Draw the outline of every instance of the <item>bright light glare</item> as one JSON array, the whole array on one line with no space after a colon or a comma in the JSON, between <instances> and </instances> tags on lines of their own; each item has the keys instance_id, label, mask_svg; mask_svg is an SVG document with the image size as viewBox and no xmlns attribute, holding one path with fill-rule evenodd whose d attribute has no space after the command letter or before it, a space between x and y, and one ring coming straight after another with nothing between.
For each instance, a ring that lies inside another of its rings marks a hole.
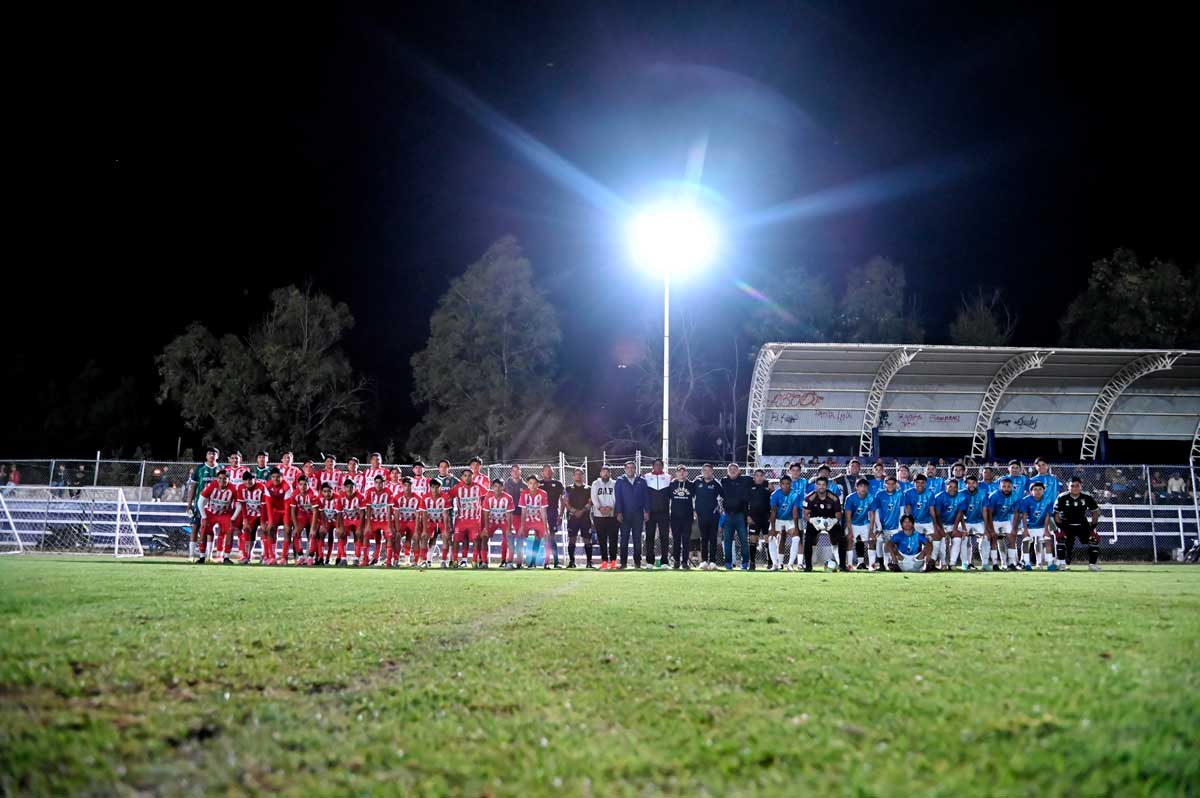
<instances>
[{"instance_id":1,"label":"bright light glare","mask_svg":"<svg viewBox=\"0 0 1200 798\"><path fill-rule=\"evenodd\" d=\"M639 267L656 274L668 273L672 276L684 275L707 267L716 257L719 246L719 235L717 225L711 217L691 203L664 203L646 208L633 218L628 229L628 238L632 258Z\"/></svg>"}]
</instances>

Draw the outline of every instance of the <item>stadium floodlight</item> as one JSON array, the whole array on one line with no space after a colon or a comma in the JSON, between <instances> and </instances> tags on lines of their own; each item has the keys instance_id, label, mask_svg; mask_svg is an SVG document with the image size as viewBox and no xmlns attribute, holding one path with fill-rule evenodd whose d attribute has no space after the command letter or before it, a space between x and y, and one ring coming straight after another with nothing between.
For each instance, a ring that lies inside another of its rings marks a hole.
<instances>
[{"instance_id":1,"label":"stadium floodlight","mask_svg":"<svg viewBox=\"0 0 1200 798\"><path fill-rule=\"evenodd\" d=\"M720 237L717 223L692 200L666 200L649 206L632 216L628 229L628 241L631 257L635 264L663 280L664 292L664 337L662 446L661 456L666 466L669 456L669 305L671 280L687 277L710 265L718 254Z\"/></svg>"}]
</instances>

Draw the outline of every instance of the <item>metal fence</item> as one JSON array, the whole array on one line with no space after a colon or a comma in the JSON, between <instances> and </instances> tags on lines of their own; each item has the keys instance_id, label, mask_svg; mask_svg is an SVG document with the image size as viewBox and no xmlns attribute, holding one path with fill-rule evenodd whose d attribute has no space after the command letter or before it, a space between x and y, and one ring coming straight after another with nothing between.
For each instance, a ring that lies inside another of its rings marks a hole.
<instances>
[{"instance_id":1,"label":"metal fence","mask_svg":"<svg viewBox=\"0 0 1200 798\"><path fill-rule=\"evenodd\" d=\"M1144 464L1064 464L1052 464L1050 473L1058 478L1062 491L1067 489L1069 479L1076 475L1101 505L1102 551L1107 559L1154 562L1176 561L1200 531L1200 507L1195 486L1200 474L1188 465ZM37 460L0 460L9 470L15 465L20 485L50 487L68 493L88 486L123 487L134 520L148 552L185 549L187 535L180 530L190 522L184 502L188 477L197 464L193 462L54 458ZM584 469L588 484L598 477L600 466L609 466L615 479L623 473L625 461L633 461L638 473L649 472L652 460L639 451L626 455L603 452L599 458L575 457L561 453L547 460L486 464L481 471L490 479L508 479L515 465L523 478L531 475L542 476L542 468L548 464L554 477L569 486L575 467ZM671 462L668 471L684 465L691 480L701 476L701 461ZM800 473L811 481L817 475L818 465L803 461ZM558 540L561 559L566 549L565 519L561 519ZM781 472L783 463L765 468L767 478L774 483ZM885 474L896 475L903 465L892 461L885 465ZM713 463L716 478L724 477L727 464ZM699 552L698 531L693 527L692 553ZM759 565L767 562L766 552L760 548L755 555ZM949 476L950 466L939 466L935 473L944 478ZM664 559L669 555L657 545L652 558ZM861 475L871 477L870 464L864 464ZM846 472L843 466L834 466L833 476ZM396 464L407 474L412 471L409 464ZM996 466L995 479L1008 471ZM973 467L967 473L982 474L982 468ZM451 471L456 473L466 466L454 466Z\"/></svg>"}]
</instances>

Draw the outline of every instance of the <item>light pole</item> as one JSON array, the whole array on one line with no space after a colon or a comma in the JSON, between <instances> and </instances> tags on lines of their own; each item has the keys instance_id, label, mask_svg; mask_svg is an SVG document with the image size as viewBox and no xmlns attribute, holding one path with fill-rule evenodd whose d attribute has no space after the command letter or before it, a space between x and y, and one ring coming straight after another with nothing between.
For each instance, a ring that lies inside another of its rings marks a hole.
<instances>
[{"instance_id":1,"label":"light pole","mask_svg":"<svg viewBox=\"0 0 1200 798\"><path fill-rule=\"evenodd\" d=\"M661 457L666 465L669 457L669 387L670 285L672 278L685 277L709 265L717 254L719 237L717 227L713 220L690 199L664 201L648 207L636 215L630 223L628 232L631 255L636 264L663 280L663 388Z\"/></svg>"}]
</instances>

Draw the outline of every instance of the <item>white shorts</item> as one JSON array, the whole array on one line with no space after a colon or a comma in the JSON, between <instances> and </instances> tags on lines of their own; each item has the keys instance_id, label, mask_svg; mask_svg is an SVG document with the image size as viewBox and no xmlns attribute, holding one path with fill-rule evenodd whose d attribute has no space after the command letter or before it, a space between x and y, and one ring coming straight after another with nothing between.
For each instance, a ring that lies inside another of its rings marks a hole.
<instances>
[{"instance_id":1,"label":"white shorts","mask_svg":"<svg viewBox=\"0 0 1200 798\"><path fill-rule=\"evenodd\" d=\"M790 532L795 530L795 523L791 520L781 520L777 519L774 524L774 532L778 533L781 532Z\"/></svg>"},{"instance_id":2,"label":"white shorts","mask_svg":"<svg viewBox=\"0 0 1200 798\"><path fill-rule=\"evenodd\" d=\"M965 525L966 533L973 536L985 536L985 524L981 522L978 523L966 523Z\"/></svg>"},{"instance_id":3,"label":"white shorts","mask_svg":"<svg viewBox=\"0 0 1200 798\"><path fill-rule=\"evenodd\" d=\"M908 556L901 555L899 563L901 571L906 572L919 572L924 570L926 560L922 559L918 559L916 555Z\"/></svg>"},{"instance_id":4,"label":"white shorts","mask_svg":"<svg viewBox=\"0 0 1200 798\"><path fill-rule=\"evenodd\" d=\"M917 532L931 538L934 532L934 526L932 522L926 523L916 523L915 528Z\"/></svg>"},{"instance_id":5,"label":"white shorts","mask_svg":"<svg viewBox=\"0 0 1200 798\"><path fill-rule=\"evenodd\" d=\"M1007 521L1001 522L997 521L993 523L993 525L995 531L998 536L1007 536L1012 532L1013 526L1011 521Z\"/></svg>"},{"instance_id":6,"label":"white shorts","mask_svg":"<svg viewBox=\"0 0 1200 798\"><path fill-rule=\"evenodd\" d=\"M855 540L866 540L869 536L870 525L855 525L851 524L851 537Z\"/></svg>"}]
</instances>

